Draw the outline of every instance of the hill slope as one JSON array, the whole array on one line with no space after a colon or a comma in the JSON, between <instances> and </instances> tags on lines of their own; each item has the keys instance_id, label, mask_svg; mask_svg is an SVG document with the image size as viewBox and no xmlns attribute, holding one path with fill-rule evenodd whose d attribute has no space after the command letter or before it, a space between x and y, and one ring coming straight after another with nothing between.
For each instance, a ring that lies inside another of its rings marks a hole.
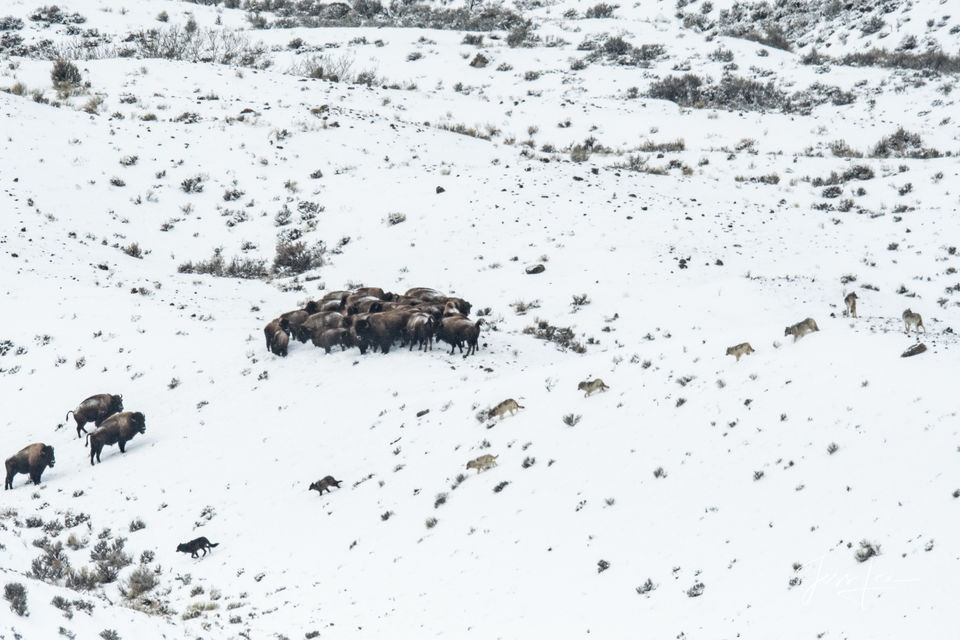
<instances>
[{"instance_id":1,"label":"hill slope","mask_svg":"<svg viewBox=\"0 0 960 640\"><path fill-rule=\"evenodd\" d=\"M960 440L950 371L957 367L957 138L951 126L953 74L802 62L809 43L790 52L684 25L672 2L617 8L609 18L589 19L575 2L516 10L533 21L524 46L510 47L507 30L484 31L481 45L462 43L479 32L375 25L249 29L257 13L181 2L144 2L125 10L92 0L60 8L87 18L80 26L33 19L33 4L10 3L10 33L39 48L16 52L7 39L0 97L0 171L7 224L0 233L4 325L0 346L6 456L35 441L55 446L56 463L37 488L18 475L0 513L3 582L26 586L28 617L0 608L0 638L92 637L113 628L121 638L398 637L635 637L860 637L947 636L960 552L955 536ZM273 318L329 291L364 285L396 291L427 285L468 299L485 322L476 356L395 348L388 354L318 349L293 342L285 359L264 350L262 327ZM64 415L85 396L122 392L126 410L144 412L148 430L95 465ZM234 43L240 55L148 57L140 31L182 29L191 15L207 43ZM703 92L695 106L650 97L660 82L690 72L716 88L732 75L748 81L743 95ZM51 89L52 53L80 52L77 38L100 41L77 56L80 85ZM173 549L198 535L220 544L199 562ZM923 315L927 334L905 336L900 315L907 306ZM282 258L299 241L315 262L301 273ZM794 342L782 329L810 316L821 330ZM482 414L507 397L524 407L501 421ZM319 497L306 487L329 473L343 485ZM478 474L464 465L486 452L498 456L496 467ZM536 328L571 328L566 342L538 341ZM577 383L601 376L610 390L584 398ZM757 350L737 363L724 350L746 340ZM843 296L859 295L859 319L842 317ZM948 18L937 40L948 52L957 45ZM197 274L219 263L246 278ZM917 358L898 357L919 338L929 349ZM266 21L306 19L263 11Z\"/></svg>"}]
</instances>

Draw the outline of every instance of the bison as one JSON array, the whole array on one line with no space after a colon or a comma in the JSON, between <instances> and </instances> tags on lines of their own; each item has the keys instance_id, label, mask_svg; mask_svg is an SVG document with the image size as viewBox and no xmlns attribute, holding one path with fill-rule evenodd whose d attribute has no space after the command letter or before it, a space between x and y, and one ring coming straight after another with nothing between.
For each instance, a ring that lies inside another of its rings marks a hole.
<instances>
[{"instance_id":1,"label":"bison","mask_svg":"<svg viewBox=\"0 0 960 640\"><path fill-rule=\"evenodd\" d=\"M452 345L451 356L457 347L463 353L463 343L467 342L468 348L464 357L476 352L477 348L480 329L483 319L478 319L475 323L461 315L442 317L438 330L438 339Z\"/></svg>"},{"instance_id":2,"label":"bison","mask_svg":"<svg viewBox=\"0 0 960 640\"><path fill-rule=\"evenodd\" d=\"M472 305L464 299L456 297L450 297L443 300L444 311L444 315L448 315L448 313L460 312L465 315L469 315ZM448 312L448 309L456 310Z\"/></svg>"},{"instance_id":3,"label":"bison","mask_svg":"<svg viewBox=\"0 0 960 640\"><path fill-rule=\"evenodd\" d=\"M312 339L314 346L324 348L326 353L330 353L332 347L339 345L345 350L350 344L350 333L347 329L341 328L335 328L327 329L319 327L313 330Z\"/></svg>"},{"instance_id":4,"label":"bison","mask_svg":"<svg viewBox=\"0 0 960 640\"><path fill-rule=\"evenodd\" d=\"M362 287L357 289L353 293L353 295L360 296L372 296L384 301L392 300L393 294L386 294L383 289L378 287Z\"/></svg>"},{"instance_id":5,"label":"bison","mask_svg":"<svg viewBox=\"0 0 960 640\"><path fill-rule=\"evenodd\" d=\"M281 330L285 332L289 332L289 322L284 318L276 318L265 326L264 333L266 340L266 346L269 351L273 352L273 342L276 336L277 332Z\"/></svg>"},{"instance_id":6,"label":"bison","mask_svg":"<svg viewBox=\"0 0 960 640\"><path fill-rule=\"evenodd\" d=\"M334 311L328 312L319 312L310 316L302 325L302 329L306 331L312 337L314 330L318 328L322 329L339 328L344 326L344 322L345 316L338 312Z\"/></svg>"},{"instance_id":7,"label":"bison","mask_svg":"<svg viewBox=\"0 0 960 640\"><path fill-rule=\"evenodd\" d=\"M289 335L281 329L278 329L274 335L271 345L271 350L274 354L282 357L286 357L288 353L289 339Z\"/></svg>"},{"instance_id":8,"label":"bison","mask_svg":"<svg viewBox=\"0 0 960 640\"><path fill-rule=\"evenodd\" d=\"M337 299L332 299L330 300L321 300L317 307L318 312L338 311L342 311L344 308L343 300Z\"/></svg>"},{"instance_id":9,"label":"bison","mask_svg":"<svg viewBox=\"0 0 960 640\"><path fill-rule=\"evenodd\" d=\"M436 323L432 315L425 313L415 313L409 317L405 329L406 335L411 351L416 341L419 350L432 350L433 346L433 339L436 332Z\"/></svg>"},{"instance_id":10,"label":"bison","mask_svg":"<svg viewBox=\"0 0 960 640\"><path fill-rule=\"evenodd\" d=\"M396 310L379 313L371 313L367 318L357 321L354 325L359 336L374 344L378 345L383 353L387 353L395 341L402 338L408 319L414 312L412 308L405 310Z\"/></svg>"},{"instance_id":11,"label":"bison","mask_svg":"<svg viewBox=\"0 0 960 640\"><path fill-rule=\"evenodd\" d=\"M406 291L403 295L407 297L414 298L424 301L429 302L443 301L446 297L444 294L434 289L429 288L417 287Z\"/></svg>"},{"instance_id":12,"label":"bison","mask_svg":"<svg viewBox=\"0 0 960 640\"><path fill-rule=\"evenodd\" d=\"M321 302L325 302L331 300L337 300L341 302L345 301L348 296L353 292L345 290L338 290L336 291L331 291L327 293L321 298Z\"/></svg>"},{"instance_id":13,"label":"bison","mask_svg":"<svg viewBox=\"0 0 960 640\"><path fill-rule=\"evenodd\" d=\"M125 453L125 444L137 434L142 434L146 431L144 414L140 412L124 412L113 415L109 418L97 429L87 435L90 446L90 455L91 465L94 465L94 458L99 462L103 446L117 444L121 453Z\"/></svg>"},{"instance_id":14,"label":"bison","mask_svg":"<svg viewBox=\"0 0 960 640\"><path fill-rule=\"evenodd\" d=\"M47 466L53 468L55 464L54 447L41 443L33 443L23 448L16 454L5 461L6 471L5 490L13 488L13 478L20 473L29 474L31 481L36 485L40 485L41 475Z\"/></svg>"},{"instance_id":15,"label":"bison","mask_svg":"<svg viewBox=\"0 0 960 640\"><path fill-rule=\"evenodd\" d=\"M281 321L286 320L288 327L283 330L304 344L309 338L309 334L302 330L302 325L312 313L302 309L282 313L280 317Z\"/></svg>"},{"instance_id":16,"label":"bison","mask_svg":"<svg viewBox=\"0 0 960 640\"><path fill-rule=\"evenodd\" d=\"M346 309L348 314L369 313L377 313L382 311L384 302L377 298L372 296L351 296L347 301Z\"/></svg>"},{"instance_id":17,"label":"bison","mask_svg":"<svg viewBox=\"0 0 960 640\"><path fill-rule=\"evenodd\" d=\"M66 412L65 421L72 413L76 422L78 438L82 437L81 430L86 434L85 423L93 422L98 427L108 417L123 410L122 395L98 394L87 398L80 403L75 410Z\"/></svg>"}]
</instances>

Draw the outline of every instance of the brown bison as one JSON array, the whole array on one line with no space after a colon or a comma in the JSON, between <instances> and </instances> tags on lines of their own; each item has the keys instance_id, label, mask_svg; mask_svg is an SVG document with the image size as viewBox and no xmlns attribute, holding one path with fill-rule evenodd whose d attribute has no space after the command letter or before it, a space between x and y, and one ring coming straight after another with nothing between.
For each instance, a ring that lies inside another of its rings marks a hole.
<instances>
[{"instance_id":1,"label":"brown bison","mask_svg":"<svg viewBox=\"0 0 960 640\"><path fill-rule=\"evenodd\" d=\"M53 468L55 464L54 447L40 443L35 443L27 446L5 461L6 471L5 490L13 488L13 478L20 473L29 474L31 481L36 485L40 485L41 475L47 466Z\"/></svg>"},{"instance_id":2,"label":"brown bison","mask_svg":"<svg viewBox=\"0 0 960 640\"><path fill-rule=\"evenodd\" d=\"M318 481L312 483L308 490L317 490L322 495L325 490L329 493L331 485L332 486L339 488L342 481L335 480L332 476L328 475Z\"/></svg>"},{"instance_id":3,"label":"brown bison","mask_svg":"<svg viewBox=\"0 0 960 640\"><path fill-rule=\"evenodd\" d=\"M388 353L394 342L401 339L409 318L414 312L413 308L405 310L395 310L387 312L369 314L367 318L357 321L354 325L359 336L378 346L382 353Z\"/></svg>"},{"instance_id":4,"label":"brown bison","mask_svg":"<svg viewBox=\"0 0 960 640\"><path fill-rule=\"evenodd\" d=\"M278 329L274 335L273 339L271 342L271 350L274 354L282 357L286 357L288 353L289 335L281 329Z\"/></svg>"},{"instance_id":5,"label":"brown bison","mask_svg":"<svg viewBox=\"0 0 960 640\"><path fill-rule=\"evenodd\" d=\"M453 313L454 311L448 311L449 308L465 315L469 315L472 305L464 299L455 297L450 297L443 300L444 314Z\"/></svg>"},{"instance_id":6,"label":"brown bison","mask_svg":"<svg viewBox=\"0 0 960 640\"><path fill-rule=\"evenodd\" d=\"M385 293L383 289L378 287L362 287L355 290L353 294L357 296L372 296L384 301L389 301L393 299L393 294Z\"/></svg>"},{"instance_id":7,"label":"brown bison","mask_svg":"<svg viewBox=\"0 0 960 640\"><path fill-rule=\"evenodd\" d=\"M377 298L372 296L351 296L347 302L346 309L348 314L369 313L377 313L382 311L384 302Z\"/></svg>"},{"instance_id":8,"label":"brown bison","mask_svg":"<svg viewBox=\"0 0 960 640\"><path fill-rule=\"evenodd\" d=\"M319 312L309 316L302 326L302 329L308 332L312 336L315 329L324 329L339 328L344 326L344 317L341 313L334 311L328 312Z\"/></svg>"},{"instance_id":9,"label":"brown bison","mask_svg":"<svg viewBox=\"0 0 960 640\"><path fill-rule=\"evenodd\" d=\"M337 290L335 291L331 291L325 294L321 299L321 301L335 300L344 301L353 292L345 290Z\"/></svg>"},{"instance_id":10,"label":"brown bison","mask_svg":"<svg viewBox=\"0 0 960 640\"><path fill-rule=\"evenodd\" d=\"M337 299L333 299L329 300L321 300L317 307L317 312L342 311L344 308L343 300Z\"/></svg>"},{"instance_id":11,"label":"brown bison","mask_svg":"<svg viewBox=\"0 0 960 640\"><path fill-rule=\"evenodd\" d=\"M313 346L324 348L326 353L330 353L332 347L339 345L345 350L350 344L350 333L347 329L341 328L336 328L326 329L319 327L314 330L312 337Z\"/></svg>"},{"instance_id":12,"label":"brown bison","mask_svg":"<svg viewBox=\"0 0 960 640\"><path fill-rule=\"evenodd\" d=\"M266 346L269 351L273 352L273 343L277 333L279 331L289 332L289 324L287 320L283 318L276 318L265 326L264 333L266 340Z\"/></svg>"},{"instance_id":13,"label":"brown bison","mask_svg":"<svg viewBox=\"0 0 960 640\"><path fill-rule=\"evenodd\" d=\"M286 320L288 326L284 331L291 335L302 343L304 343L309 339L309 335L301 328L303 324L311 314L307 311L302 309L282 313L280 317L281 321Z\"/></svg>"},{"instance_id":14,"label":"brown bison","mask_svg":"<svg viewBox=\"0 0 960 640\"><path fill-rule=\"evenodd\" d=\"M122 395L99 394L87 398L80 403L75 410L66 412L65 420L72 413L76 422L78 438L82 438L81 431L86 432L85 423L93 422L98 428L107 417L123 410Z\"/></svg>"},{"instance_id":15,"label":"brown bison","mask_svg":"<svg viewBox=\"0 0 960 640\"><path fill-rule=\"evenodd\" d=\"M424 301L431 302L441 301L447 297L437 290L429 288L417 287L406 291L403 295L407 297L414 298Z\"/></svg>"},{"instance_id":16,"label":"brown bison","mask_svg":"<svg viewBox=\"0 0 960 640\"><path fill-rule=\"evenodd\" d=\"M144 414L140 412L123 412L114 415L109 418L97 429L87 435L90 445L90 455L91 465L94 465L94 458L99 462L103 446L117 444L121 453L125 453L125 444L137 434L142 434L146 431Z\"/></svg>"},{"instance_id":17,"label":"brown bison","mask_svg":"<svg viewBox=\"0 0 960 640\"><path fill-rule=\"evenodd\" d=\"M425 313L415 313L409 317L405 330L406 332L406 338L409 342L410 348L411 351L415 342L418 346L418 350L432 350L433 346L433 339L436 332L436 323L432 315Z\"/></svg>"},{"instance_id":18,"label":"brown bison","mask_svg":"<svg viewBox=\"0 0 960 640\"><path fill-rule=\"evenodd\" d=\"M463 353L463 343L467 342L468 348L464 357L476 352L482 319L478 319L475 323L463 316L446 316L441 320L437 335L438 339L452 345L451 356L457 347Z\"/></svg>"}]
</instances>

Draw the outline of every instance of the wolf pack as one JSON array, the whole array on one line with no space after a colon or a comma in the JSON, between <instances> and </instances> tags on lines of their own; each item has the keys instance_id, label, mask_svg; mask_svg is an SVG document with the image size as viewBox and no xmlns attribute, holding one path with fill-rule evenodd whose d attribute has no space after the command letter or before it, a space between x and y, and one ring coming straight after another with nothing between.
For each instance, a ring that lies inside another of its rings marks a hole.
<instances>
[{"instance_id":1,"label":"wolf pack","mask_svg":"<svg viewBox=\"0 0 960 640\"><path fill-rule=\"evenodd\" d=\"M793 336L794 342L806 335L820 330L815 320L808 316L803 320L784 329L784 336ZM926 330L921 315L908 308L900 314L905 326L905 332L909 335L912 327L919 334L921 327L926 335ZM857 309L857 303L858 297L855 292L851 292L844 297L844 317L858 318ZM726 355L734 355L738 363L742 356L751 354L756 351L747 341L727 348Z\"/></svg>"},{"instance_id":2,"label":"wolf pack","mask_svg":"<svg viewBox=\"0 0 960 640\"><path fill-rule=\"evenodd\" d=\"M450 297L430 289L417 288L399 296L368 288L354 291L336 292L310 304L310 308L289 313L273 321L266 331L268 349L279 355L286 355L285 347L280 353L276 348L277 332L294 334L303 341L311 338L319 346L327 346L326 333L335 328L340 346L378 347L385 354L395 340L426 350L435 337L447 342L455 349L464 343L475 351L480 322L466 319L471 305L461 298ZM85 438L91 465L99 463L104 446L117 445L122 455L129 440L146 431L145 415L138 411L124 411L123 395L104 393L88 397L65 415L67 419L73 414L78 438ZM32 443L6 460L5 490L12 489L15 475L27 474L33 484L39 485L44 469L55 466L54 447L43 443ZM511 397L486 411L485 418L502 420L526 408ZM795 342L820 328L812 317L784 328L784 336L793 336ZM218 544L201 537L178 545L177 550L198 558L198 552L205 554ZM496 466L499 454L485 454L467 461L466 468L480 473ZM906 333L926 331L921 315L908 308L901 315ZM587 397L596 392L605 392L610 388L601 378L580 381L578 388ZM308 487L321 495L341 486L341 481L328 474ZM727 348L726 353L737 359L756 352L748 341ZM852 292L844 297L845 317L857 318L857 294ZM398 320L378 334L377 316L397 315ZM96 427L89 432L86 427L90 422Z\"/></svg>"}]
</instances>

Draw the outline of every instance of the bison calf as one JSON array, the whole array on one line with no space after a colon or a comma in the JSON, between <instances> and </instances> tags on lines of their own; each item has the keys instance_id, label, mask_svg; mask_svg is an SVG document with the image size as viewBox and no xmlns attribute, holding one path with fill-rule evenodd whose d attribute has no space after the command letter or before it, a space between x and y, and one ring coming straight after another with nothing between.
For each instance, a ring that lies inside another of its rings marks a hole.
<instances>
[{"instance_id":1,"label":"bison calf","mask_svg":"<svg viewBox=\"0 0 960 640\"><path fill-rule=\"evenodd\" d=\"M121 453L125 452L125 444L136 435L145 433L145 418L141 412L122 412L114 415L109 418L97 429L87 435L90 446L90 455L91 465L94 465L94 457L99 463L102 450L105 445L118 444Z\"/></svg>"},{"instance_id":2,"label":"bison calf","mask_svg":"<svg viewBox=\"0 0 960 640\"><path fill-rule=\"evenodd\" d=\"M33 443L23 448L16 454L5 461L6 471L5 490L13 488L13 478L20 473L29 474L31 481L36 485L40 485L41 475L47 466L53 468L55 464L54 447L41 443Z\"/></svg>"}]
</instances>

